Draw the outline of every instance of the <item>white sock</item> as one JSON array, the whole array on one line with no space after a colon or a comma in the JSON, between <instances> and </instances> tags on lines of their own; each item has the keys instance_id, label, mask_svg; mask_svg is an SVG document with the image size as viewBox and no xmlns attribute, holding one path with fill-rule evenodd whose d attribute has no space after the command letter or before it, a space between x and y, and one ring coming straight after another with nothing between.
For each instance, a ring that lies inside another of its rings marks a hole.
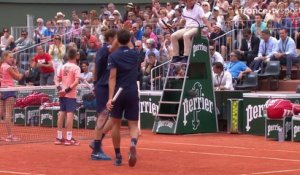
<instances>
[{"instance_id":1,"label":"white sock","mask_svg":"<svg viewBox=\"0 0 300 175\"><path fill-rule=\"evenodd\" d=\"M67 140L71 140L72 138L72 131L67 131Z\"/></svg>"},{"instance_id":2,"label":"white sock","mask_svg":"<svg viewBox=\"0 0 300 175\"><path fill-rule=\"evenodd\" d=\"M62 133L62 131L57 131L57 137L58 139L62 139L63 138Z\"/></svg>"}]
</instances>

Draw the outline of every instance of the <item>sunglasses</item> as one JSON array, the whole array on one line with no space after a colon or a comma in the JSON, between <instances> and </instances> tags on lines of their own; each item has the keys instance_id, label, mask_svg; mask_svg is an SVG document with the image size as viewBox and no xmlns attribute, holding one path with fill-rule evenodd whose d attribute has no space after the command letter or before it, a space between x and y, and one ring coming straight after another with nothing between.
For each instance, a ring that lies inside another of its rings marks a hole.
<instances>
[{"instance_id":1,"label":"sunglasses","mask_svg":"<svg viewBox=\"0 0 300 175\"><path fill-rule=\"evenodd\" d=\"M172 6L169 4L167 4L167 6Z\"/></svg>"},{"instance_id":2,"label":"sunglasses","mask_svg":"<svg viewBox=\"0 0 300 175\"><path fill-rule=\"evenodd\" d=\"M202 6L209 6L207 4L203 4Z\"/></svg>"},{"instance_id":3,"label":"sunglasses","mask_svg":"<svg viewBox=\"0 0 300 175\"><path fill-rule=\"evenodd\" d=\"M8 31L4 31L4 33L8 33Z\"/></svg>"},{"instance_id":4,"label":"sunglasses","mask_svg":"<svg viewBox=\"0 0 300 175\"><path fill-rule=\"evenodd\" d=\"M118 16L118 14L113 14L113 16Z\"/></svg>"},{"instance_id":5,"label":"sunglasses","mask_svg":"<svg viewBox=\"0 0 300 175\"><path fill-rule=\"evenodd\" d=\"M74 25L79 25L79 23L74 23Z\"/></svg>"},{"instance_id":6,"label":"sunglasses","mask_svg":"<svg viewBox=\"0 0 300 175\"><path fill-rule=\"evenodd\" d=\"M62 38L55 38L53 39L59 40Z\"/></svg>"},{"instance_id":7,"label":"sunglasses","mask_svg":"<svg viewBox=\"0 0 300 175\"><path fill-rule=\"evenodd\" d=\"M210 48L210 51L214 51L214 48Z\"/></svg>"}]
</instances>

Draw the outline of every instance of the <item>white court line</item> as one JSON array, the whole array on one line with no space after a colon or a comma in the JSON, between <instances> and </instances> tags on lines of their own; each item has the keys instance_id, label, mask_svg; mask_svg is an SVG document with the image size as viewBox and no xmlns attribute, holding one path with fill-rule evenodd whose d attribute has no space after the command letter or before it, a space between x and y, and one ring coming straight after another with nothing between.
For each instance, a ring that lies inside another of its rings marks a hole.
<instances>
[{"instance_id":1,"label":"white court line","mask_svg":"<svg viewBox=\"0 0 300 175\"><path fill-rule=\"evenodd\" d=\"M138 150L154 151L167 152L183 153L192 154L197 154L206 155L215 156L232 157L248 158L257 159L275 160L280 161L296 162L300 162L300 159L289 159L273 157L269 157L259 156L261 157L256 156L252 156L236 154L227 154L217 153L205 152L187 151L174 150L168 149L159 149L151 148L137 147ZM130 147L121 147L127 149ZM107 147L111 147L113 146L109 146Z\"/></svg>"},{"instance_id":2,"label":"white court line","mask_svg":"<svg viewBox=\"0 0 300 175\"><path fill-rule=\"evenodd\" d=\"M0 170L0 174L3 173L10 174L23 175L46 175L44 174L35 174L23 172L19 172L9 171L4 171Z\"/></svg>"},{"instance_id":3,"label":"white court line","mask_svg":"<svg viewBox=\"0 0 300 175\"><path fill-rule=\"evenodd\" d=\"M246 174L240 174L243 175L258 175L267 174L282 173L286 173L291 172L300 171L300 169L288 169L290 170L285 170L271 171L261 172Z\"/></svg>"},{"instance_id":4,"label":"white court line","mask_svg":"<svg viewBox=\"0 0 300 175\"><path fill-rule=\"evenodd\" d=\"M146 141L142 141L145 142L155 143L164 144L170 144L177 145L194 146L208 147L221 148L236 149L253 150L269 151L280 152L284 152L300 154L300 152L298 151L281 150L271 149L261 149L245 147L231 146L217 145L201 144L186 143L174 142L158 142Z\"/></svg>"}]
</instances>

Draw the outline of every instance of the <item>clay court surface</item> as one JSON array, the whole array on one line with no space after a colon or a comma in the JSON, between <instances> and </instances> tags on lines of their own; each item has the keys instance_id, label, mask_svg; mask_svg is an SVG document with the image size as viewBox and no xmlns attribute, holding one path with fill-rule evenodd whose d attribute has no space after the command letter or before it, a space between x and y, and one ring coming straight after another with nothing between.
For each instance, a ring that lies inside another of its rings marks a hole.
<instances>
[{"instance_id":1,"label":"clay court surface","mask_svg":"<svg viewBox=\"0 0 300 175\"><path fill-rule=\"evenodd\" d=\"M300 175L300 147L299 143L287 142L267 141L264 137L259 136L220 134L175 135L168 135L154 134L148 130L143 130L138 145L138 161L136 167L132 168L128 167L127 162L127 152L129 144L129 138L125 129L122 133L123 137L122 144L123 166L119 167L115 167L112 161L93 161L89 159L91 150L88 146L90 140L81 140L81 146L55 146L49 139L39 143L5 144L0 144L0 174L41 175L147 175L217 175L266 174L275 174ZM110 156L114 157L114 153L110 137L109 135L104 141L104 149ZM55 135L55 129L44 129L39 133L35 133L37 137L43 134L49 136L54 133ZM75 131L76 134L88 136L93 135L91 130ZM25 135L28 136L27 140L34 137L27 134L21 135L26 141Z\"/></svg>"}]
</instances>

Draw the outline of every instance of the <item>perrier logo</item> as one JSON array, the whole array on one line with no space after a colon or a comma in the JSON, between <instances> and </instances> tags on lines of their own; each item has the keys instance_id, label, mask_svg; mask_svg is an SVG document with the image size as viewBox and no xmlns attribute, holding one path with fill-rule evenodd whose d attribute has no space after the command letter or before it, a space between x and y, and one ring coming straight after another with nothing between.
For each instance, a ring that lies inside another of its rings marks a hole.
<instances>
[{"instance_id":1,"label":"perrier logo","mask_svg":"<svg viewBox=\"0 0 300 175\"><path fill-rule=\"evenodd\" d=\"M202 110L212 113L213 107L213 103L210 99L206 98L204 93L202 91L202 87L201 83L197 82L193 85L191 93L192 91L194 95L194 97L190 99L185 98L182 103L184 111L184 118L183 123L185 127L188 123L187 118L189 116L191 112L193 117L192 121L193 129L193 130L197 130L200 124L199 114Z\"/></svg>"},{"instance_id":2,"label":"perrier logo","mask_svg":"<svg viewBox=\"0 0 300 175\"><path fill-rule=\"evenodd\" d=\"M193 54L194 58L197 51L201 51L208 52L208 47L202 43L201 44L193 45Z\"/></svg>"}]
</instances>

